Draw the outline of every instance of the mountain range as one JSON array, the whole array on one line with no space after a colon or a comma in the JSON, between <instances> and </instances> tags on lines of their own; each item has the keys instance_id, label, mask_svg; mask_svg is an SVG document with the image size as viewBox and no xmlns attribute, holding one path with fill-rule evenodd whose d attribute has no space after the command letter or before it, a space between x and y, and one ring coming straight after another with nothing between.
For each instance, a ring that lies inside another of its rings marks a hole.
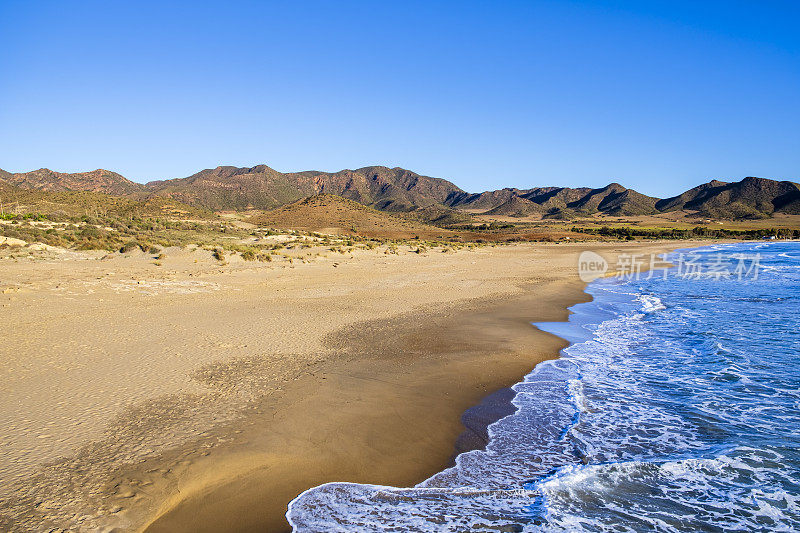
<instances>
[{"instance_id":1,"label":"mountain range","mask_svg":"<svg viewBox=\"0 0 800 533\"><path fill-rule=\"evenodd\" d=\"M225 166L203 170L188 177L150 182L142 184L131 181L116 173L102 169L80 173L64 173L43 169L22 173L12 173L0 170L0 183L24 189L47 191L88 191L140 200L169 199L195 207L213 210L271 210L311 196L327 194L343 197L382 211L433 213L439 217L458 212L479 213L512 217L540 216L550 218L570 218L601 213L614 216L647 215L673 211L684 211L710 218L763 218L777 213L800 214L800 185L793 182L750 177L737 182L710 181L670 198L661 199L645 195L616 183L600 188L537 187L529 189L507 188L479 193L467 193L448 180L421 175L405 169L374 166L332 173L317 171L282 173L263 164L248 168Z\"/></svg>"}]
</instances>

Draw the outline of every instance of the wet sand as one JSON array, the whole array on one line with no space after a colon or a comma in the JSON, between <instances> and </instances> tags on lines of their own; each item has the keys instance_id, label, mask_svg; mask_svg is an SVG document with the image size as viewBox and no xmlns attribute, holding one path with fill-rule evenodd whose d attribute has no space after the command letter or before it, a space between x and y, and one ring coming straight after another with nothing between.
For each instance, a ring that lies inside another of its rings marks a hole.
<instances>
[{"instance_id":1,"label":"wet sand","mask_svg":"<svg viewBox=\"0 0 800 533\"><path fill-rule=\"evenodd\" d=\"M144 258L63 254L33 261L2 259L2 318L11 326L2 346L2 376L8 388L0 402L0 420L7 429L0 458L0 528L20 531L55 528L167 531L287 531L284 515L288 501L305 489L332 480L405 486L414 484L447 466L455 451L481 445L485 424L502 411L504 398L470 410L490 394L512 385L543 359L556 357L564 341L531 327L530 322L565 320L568 307L587 298L575 269L578 252L590 248L612 256L618 251L646 253L691 245L684 243L529 244L446 253L386 255L377 250L327 258L300 265L216 264L199 251L169 250L162 266L153 266Z\"/></svg>"}]
</instances>

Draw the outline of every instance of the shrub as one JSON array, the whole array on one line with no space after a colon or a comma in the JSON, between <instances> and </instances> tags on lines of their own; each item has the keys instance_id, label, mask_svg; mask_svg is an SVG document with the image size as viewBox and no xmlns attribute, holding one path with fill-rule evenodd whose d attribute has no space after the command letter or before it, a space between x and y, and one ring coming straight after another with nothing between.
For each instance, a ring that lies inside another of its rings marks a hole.
<instances>
[{"instance_id":1,"label":"shrub","mask_svg":"<svg viewBox=\"0 0 800 533\"><path fill-rule=\"evenodd\" d=\"M98 228L91 226L86 226L79 231L79 235L84 238L89 239L96 239L105 237L107 232Z\"/></svg>"},{"instance_id":2,"label":"shrub","mask_svg":"<svg viewBox=\"0 0 800 533\"><path fill-rule=\"evenodd\" d=\"M131 241L126 243L120 248L119 252L122 253L127 253L135 249L140 247L138 242L132 241Z\"/></svg>"},{"instance_id":3,"label":"shrub","mask_svg":"<svg viewBox=\"0 0 800 533\"><path fill-rule=\"evenodd\" d=\"M212 253L212 257L217 260L221 262L225 260L225 253L223 249L221 248L215 248Z\"/></svg>"},{"instance_id":4,"label":"shrub","mask_svg":"<svg viewBox=\"0 0 800 533\"><path fill-rule=\"evenodd\" d=\"M241 253L241 257L246 261L253 261L256 259L256 255L254 251L251 249L247 249Z\"/></svg>"}]
</instances>

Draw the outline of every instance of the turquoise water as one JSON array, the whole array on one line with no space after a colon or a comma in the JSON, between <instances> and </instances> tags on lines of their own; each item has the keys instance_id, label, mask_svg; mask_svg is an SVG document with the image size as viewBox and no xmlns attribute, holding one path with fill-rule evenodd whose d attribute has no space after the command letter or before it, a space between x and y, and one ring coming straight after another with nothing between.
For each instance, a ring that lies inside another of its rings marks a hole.
<instances>
[{"instance_id":1,"label":"turquoise water","mask_svg":"<svg viewBox=\"0 0 800 533\"><path fill-rule=\"evenodd\" d=\"M488 448L459 455L455 466L410 489L335 482L308 490L291 503L287 515L296 531L800 531L800 243L726 244L692 251L692 261L718 265L733 254L759 254L760 268L743 276L680 276L678 269L630 280L606 279L592 282L587 289L595 301L575 306L569 322L537 325L571 341L558 360L541 363L515 387L517 412L491 425ZM730 258L732 274L737 261Z\"/></svg>"}]
</instances>

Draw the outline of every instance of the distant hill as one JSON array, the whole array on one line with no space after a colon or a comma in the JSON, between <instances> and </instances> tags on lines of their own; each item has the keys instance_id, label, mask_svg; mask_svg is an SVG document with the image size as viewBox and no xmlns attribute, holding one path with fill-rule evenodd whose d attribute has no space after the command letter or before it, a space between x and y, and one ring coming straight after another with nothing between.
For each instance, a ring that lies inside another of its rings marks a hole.
<instances>
[{"instance_id":1,"label":"distant hill","mask_svg":"<svg viewBox=\"0 0 800 533\"><path fill-rule=\"evenodd\" d=\"M116 173L101 169L88 172L74 173L62 173L44 168L24 173L11 173L4 171L0 171L0 180L17 187L33 190L52 191L86 191L121 196L131 195L144 190L145 186L131 181Z\"/></svg>"},{"instance_id":2,"label":"distant hill","mask_svg":"<svg viewBox=\"0 0 800 533\"><path fill-rule=\"evenodd\" d=\"M565 188L549 187L524 190L514 189L505 189L460 197L455 200L454 205L463 208L474 209L478 206L486 209L486 214L520 217L525 217L537 214L553 217L558 217L568 213L572 215L580 214L589 215L600 212L612 215L639 215L656 213L656 198L649 197L616 183L598 189L580 188Z\"/></svg>"},{"instance_id":3,"label":"distant hill","mask_svg":"<svg viewBox=\"0 0 800 533\"><path fill-rule=\"evenodd\" d=\"M168 215L180 217L205 218L211 217L213 213L164 198L154 198L137 199L131 196L120 196L84 190L46 190L17 187L2 180L2 174L0 174L0 207L5 212L37 213L47 215L80 216L95 216L99 215L114 217L149 216L161 216Z\"/></svg>"},{"instance_id":4,"label":"distant hill","mask_svg":"<svg viewBox=\"0 0 800 533\"><path fill-rule=\"evenodd\" d=\"M673 211L682 211L710 218L764 218L777 213L800 214L800 185L792 182L749 177L733 183L714 180L667 199L649 197L615 182L600 188L539 187L528 189L507 188L479 193L468 193L447 180L422 175L397 167L372 166L336 172L311 171L282 173L263 164L252 167L222 166L201 171L188 177L137 184L116 173L101 169L82 173L60 173L45 169L22 173L11 173L0 170L0 182L23 189L45 191L84 191L145 200L159 199L208 210L271 210L316 195L335 195L381 211L414 214L407 220L442 225L470 222L470 214L477 213L509 217L538 217L566 219L598 213L615 216L649 215Z\"/></svg>"},{"instance_id":5,"label":"distant hill","mask_svg":"<svg viewBox=\"0 0 800 533\"><path fill-rule=\"evenodd\" d=\"M753 177L748 177L739 182L729 183L715 180L686 191L680 195L656 202L656 208L663 212L677 210L690 210L711 218L756 218L769 216L776 212L791 214L800 214L800 184L787 181L778 181Z\"/></svg>"},{"instance_id":6,"label":"distant hill","mask_svg":"<svg viewBox=\"0 0 800 533\"><path fill-rule=\"evenodd\" d=\"M329 233L358 235L369 237L396 238L440 238L449 236L452 232L431 226L408 218L404 215L384 212L363 205L359 203L336 195L324 194L305 198L249 219L247 221L262 226Z\"/></svg>"},{"instance_id":7,"label":"distant hill","mask_svg":"<svg viewBox=\"0 0 800 533\"><path fill-rule=\"evenodd\" d=\"M434 204L429 206L415 209L411 211L398 214L405 218L440 227L446 227L452 225L465 224L469 224L474 221L473 217L468 213L455 209L449 208L438 204Z\"/></svg>"},{"instance_id":8,"label":"distant hill","mask_svg":"<svg viewBox=\"0 0 800 533\"><path fill-rule=\"evenodd\" d=\"M586 213L602 212L611 215L624 216L652 214L656 212L655 205L657 198L646 196L632 189L628 189L617 183L613 183L603 188L592 190L580 200L571 204L567 204L567 207Z\"/></svg>"},{"instance_id":9,"label":"distant hill","mask_svg":"<svg viewBox=\"0 0 800 533\"><path fill-rule=\"evenodd\" d=\"M542 214L545 212L542 206L530 200L518 195L513 195L507 200L497 206L485 211L485 214L505 216L516 217L525 217L537 214Z\"/></svg>"},{"instance_id":10,"label":"distant hill","mask_svg":"<svg viewBox=\"0 0 800 533\"><path fill-rule=\"evenodd\" d=\"M468 193L464 192L452 194L446 201L447 205L454 208L467 209L478 212L484 212L494 209L510 200L527 192L516 188L505 188L500 190L481 192L483 193Z\"/></svg>"}]
</instances>

